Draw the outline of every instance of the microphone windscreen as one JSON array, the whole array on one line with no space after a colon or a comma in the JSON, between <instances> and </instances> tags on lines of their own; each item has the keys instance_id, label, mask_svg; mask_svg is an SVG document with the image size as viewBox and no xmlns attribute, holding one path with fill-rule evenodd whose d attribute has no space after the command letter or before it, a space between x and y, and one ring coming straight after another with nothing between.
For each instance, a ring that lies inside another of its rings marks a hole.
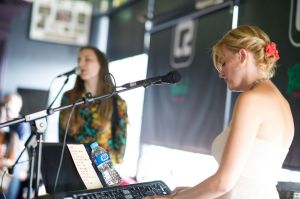
<instances>
[{"instance_id":1,"label":"microphone windscreen","mask_svg":"<svg viewBox=\"0 0 300 199\"><path fill-rule=\"evenodd\" d=\"M179 72L175 71L172 71L170 72L166 75L162 77L162 82L169 83L173 83L171 84L179 82L181 80L181 76Z\"/></svg>"}]
</instances>

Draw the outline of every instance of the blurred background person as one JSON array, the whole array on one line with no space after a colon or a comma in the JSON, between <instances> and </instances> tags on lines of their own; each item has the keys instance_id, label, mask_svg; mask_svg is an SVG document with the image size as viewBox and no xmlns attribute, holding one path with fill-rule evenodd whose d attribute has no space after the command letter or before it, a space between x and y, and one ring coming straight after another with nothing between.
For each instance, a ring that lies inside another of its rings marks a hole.
<instances>
[{"instance_id":1,"label":"blurred background person","mask_svg":"<svg viewBox=\"0 0 300 199\"><path fill-rule=\"evenodd\" d=\"M21 183L27 179L28 173L28 163L22 163L14 165L16 160L19 156L24 148L24 145L31 133L30 125L26 122L20 122L0 129L0 146L1 144L0 165L2 171L3 171L14 166L11 172L11 175L6 174L4 182L2 187L6 197L12 199L17 198L19 193L21 190ZM2 104L1 111L1 123L15 119L20 117L20 112L23 105L23 101L21 96L17 93L10 93L5 96ZM28 159L28 154L24 153L24 158L19 159L21 160Z\"/></svg>"}]
</instances>

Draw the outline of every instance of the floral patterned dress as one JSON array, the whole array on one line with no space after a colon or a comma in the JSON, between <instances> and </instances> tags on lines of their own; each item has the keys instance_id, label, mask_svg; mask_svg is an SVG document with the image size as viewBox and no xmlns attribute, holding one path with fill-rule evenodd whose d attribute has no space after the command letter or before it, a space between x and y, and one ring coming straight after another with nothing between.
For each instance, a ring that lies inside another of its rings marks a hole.
<instances>
[{"instance_id":1,"label":"floral patterned dress","mask_svg":"<svg viewBox=\"0 0 300 199\"><path fill-rule=\"evenodd\" d=\"M127 125L128 123L127 106L126 102L120 96L116 95L113 100L113 113L110 121L104 120L98 112L96 108L100 105L95 103L96 104L87 105L83 104L79 105L78 112L74 111L72 117L76 114L80 114L78 120L74 124L70 122L69 127L68 133L66 136L66 143L76 143L89 144L93 142L97 141L99 145L107 151L112 159L113 163L121 163L123 159L125 151L127 135ZM60 142L63 142L66 130L66 126L71 109L66 109L61 111L59 118L59 138ZM62 98L61 105L67 105L73 103L70 99L70 91L64 93Z\"/></svg>"}]
</instances>

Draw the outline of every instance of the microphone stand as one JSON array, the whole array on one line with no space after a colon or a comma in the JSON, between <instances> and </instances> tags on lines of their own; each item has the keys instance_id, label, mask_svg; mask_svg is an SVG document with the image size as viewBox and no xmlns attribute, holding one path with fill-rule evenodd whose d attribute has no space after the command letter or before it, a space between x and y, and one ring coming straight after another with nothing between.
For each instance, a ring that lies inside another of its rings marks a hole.
<instances>
[{"instance_id":1,"label":"microphone stand","mask_svg":"<svg viewBox=\"0 0 300 199\"><path fill-rule=\"evenodd\" d=\"M69 75L68 75L63 84L59 91L52 102L48 107L48 109L51 108L54 103L60 94L67 83L68 83L69 79Z\"/></svg>"},{"instance_id":2,"label":"microphone stand","mask_svg":"<svg viewBox=\"0 0 300 199\"><path fill-rule=\"evenodd\" d=\"M47 124L46 117L56 112L69 108L83 104L88 104L92 103L97 100L107 99L119 93L137 88L142 86L145 88L153 84L150 83L146 83L148 84L132 86L128 88L117 90L115 90L111 93L103 95L92 97L91 93L87 93L86 96L76 102L75 103L57 107L58 108L50 108L37 112L26 115L24 117L11 120L0 124L0 128L2 128L10 125L19 123L24 122L30 122L33 127L33 132L32 132L34 136L30 136L30 140L26 142L28 146L29 144L31 154L30 159L30 177L29 188L27 198L30 199L32 198L31 194L32 190L32 185L34 173L34 167L36 164L36 168L35 172L36 176L35 193L35 197L38 197L39 180L40 174L41 159L42 145L42 138L43 134L46 130Z\"/></svg>"}]
</instances>

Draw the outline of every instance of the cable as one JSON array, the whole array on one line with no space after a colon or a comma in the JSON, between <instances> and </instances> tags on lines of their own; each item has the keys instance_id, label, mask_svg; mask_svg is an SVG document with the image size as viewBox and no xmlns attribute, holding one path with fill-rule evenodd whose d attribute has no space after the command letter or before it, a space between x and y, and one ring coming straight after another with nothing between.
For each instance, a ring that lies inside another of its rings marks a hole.
<instances>
[{"instance_id":1,"label":"cable","mask_svg":"<svg viewBox=\"0 0 300 199\"><path fill-rule=\"evenodd\" d=\"M57 184L58 179L60 172L61 168L64 155L64 153L66 142L66 138L68 133L70 120L73 113L76 107L76 102L75 102L72 107L72 109L69 115L67 123L64 137L62 150L59 164L55 180L54 188L54 192L55 192ZM78 99L77 103L79 101Z\"/></svg>"},{"instance_id":2,"label":"cable","mask_svg":"<svg viewBox=\"0 0 300 199\"><path fill-rule=\"evenodd\" d=\"M105 75L104 79L105 81L104 80L105 84L106 84L112 88L112 90L111 94L115 94L114 93L116 90L116 82L114 76L110 73L109 73Z\"/></svg>"},{"instance_id":3,"label":"cable","mask_svg":"<svg viewBox=\"0 0 300 199\"><path fill-rule=\"evenodd\" d=\"M20 164L18 162L20 159L22 155L27 148L25 147L24 147L17 159L14 164L10 167L8 167L8 174L12 175L13 173L14 167L18 164Z\"/></svg>"}]
</instances>

